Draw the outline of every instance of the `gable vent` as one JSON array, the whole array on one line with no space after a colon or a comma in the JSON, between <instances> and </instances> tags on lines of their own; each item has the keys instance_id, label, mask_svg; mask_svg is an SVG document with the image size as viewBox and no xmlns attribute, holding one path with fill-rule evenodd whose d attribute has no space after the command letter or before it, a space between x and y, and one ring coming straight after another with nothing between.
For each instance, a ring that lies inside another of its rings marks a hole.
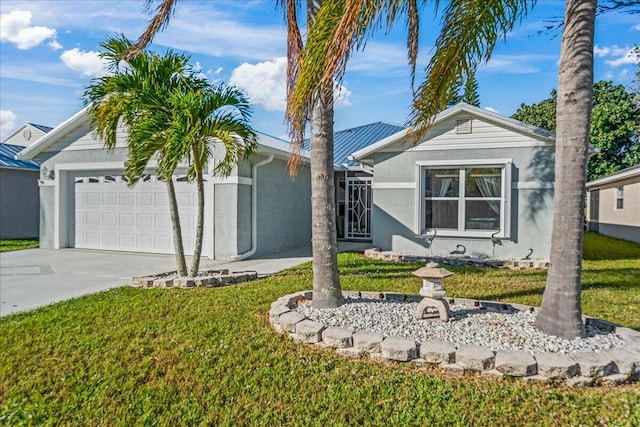
<instances>
[{"instance_id":1,"label":"gable vent","mask_svg":"<svg viewBox=\"0 0 640 427\"><path fill-rule=\"evenodd\" d=\"M471 134L472 132L472 119L470 118L466 118L462 119L458 119L456 122L456 134Z\"/></svg>"}]
</instances>

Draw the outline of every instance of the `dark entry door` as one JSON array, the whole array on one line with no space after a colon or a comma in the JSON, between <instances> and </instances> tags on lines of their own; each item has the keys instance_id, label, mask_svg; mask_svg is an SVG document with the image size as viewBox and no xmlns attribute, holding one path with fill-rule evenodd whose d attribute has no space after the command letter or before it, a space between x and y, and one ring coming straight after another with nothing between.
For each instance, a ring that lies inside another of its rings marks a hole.
<instances>
[{"instance_id":1,"label":"dark entry door","mask_svg":"<svg viewBox=\"0 0 640 427\"><path fill-rule=\"evenodd\" d=\"M372 197L371 178L347 177L346 182L345 202L346 206L346 227L345 238L350 239L354 239L371 240L371 215Z\"/></svg>"}]
</instances>

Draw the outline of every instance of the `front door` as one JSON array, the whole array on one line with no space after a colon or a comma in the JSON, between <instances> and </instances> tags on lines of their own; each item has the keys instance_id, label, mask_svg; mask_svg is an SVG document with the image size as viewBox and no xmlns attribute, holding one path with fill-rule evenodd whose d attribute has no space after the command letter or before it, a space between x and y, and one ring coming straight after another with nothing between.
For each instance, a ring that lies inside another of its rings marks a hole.
<instances>
[{"instance_id":1,"label":"front door","mask_svg":"<svg viewBox=\"0 0 640 427\"><path fill-rule=\"evenodd\" d=\"M372 197L371 178L361 177L346 177L346 183L345 200L346 210L345 239L371 240L371 215Z\"/></svg>"}]
</instances>

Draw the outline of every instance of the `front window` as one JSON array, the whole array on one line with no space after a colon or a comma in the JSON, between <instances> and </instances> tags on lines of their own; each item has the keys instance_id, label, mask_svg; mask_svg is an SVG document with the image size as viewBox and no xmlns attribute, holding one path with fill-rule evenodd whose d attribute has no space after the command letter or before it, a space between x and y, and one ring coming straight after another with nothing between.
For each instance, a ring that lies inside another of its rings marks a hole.
<instances>
[{"instance_id":1,"label":"front window","mask_svg":"<svg viewBox=\"0 0 640 427\"><path fill-rule=\"evenodd\" d=\"M623 209L624 203L624 186L618 186L616 192L616 209L621 210L619 209Z\"/></svg>"},{"instance_id":2,"label":"front window","mask_svg":"<svg viewBox=\"0 0 640 427\"><path fill-rule=\"evenodd\" d=\"M422 169L423 189L421 232L431 229L436 229L453 234L491 234L499 230L504 232L503 228L505 224L505 199L507 193L504 188L506 167L502 165L498 166L478 166L474 165L465 167L437 167L427 166Z\"/></svg>"}]
</instances>

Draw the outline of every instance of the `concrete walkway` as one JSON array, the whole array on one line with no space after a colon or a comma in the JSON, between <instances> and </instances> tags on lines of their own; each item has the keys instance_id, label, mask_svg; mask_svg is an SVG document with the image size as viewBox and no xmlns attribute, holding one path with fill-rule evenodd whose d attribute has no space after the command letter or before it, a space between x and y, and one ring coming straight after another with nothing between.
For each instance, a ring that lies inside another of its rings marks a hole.
<instances>
[{"instance_id":1,"label":"concrete walkway","mask_svg":"<svg viewBox=\"0 0 640 427\"><path fill-rule=\"evenodd\" d=\"M0 316L32 309L52 303L129 284L132 277L167 271L175 270L175 257L171 255L162 255L70 249L57 250L39 249L0 253ZM256 271L262 277L298 265L311 259L311 247L306 247L241 261L234 262L203 259L200 267L227 268L231 270ZM346 242L340 242L339 251L364 250L369 244Z\"/></svg>"}]
</instances>

